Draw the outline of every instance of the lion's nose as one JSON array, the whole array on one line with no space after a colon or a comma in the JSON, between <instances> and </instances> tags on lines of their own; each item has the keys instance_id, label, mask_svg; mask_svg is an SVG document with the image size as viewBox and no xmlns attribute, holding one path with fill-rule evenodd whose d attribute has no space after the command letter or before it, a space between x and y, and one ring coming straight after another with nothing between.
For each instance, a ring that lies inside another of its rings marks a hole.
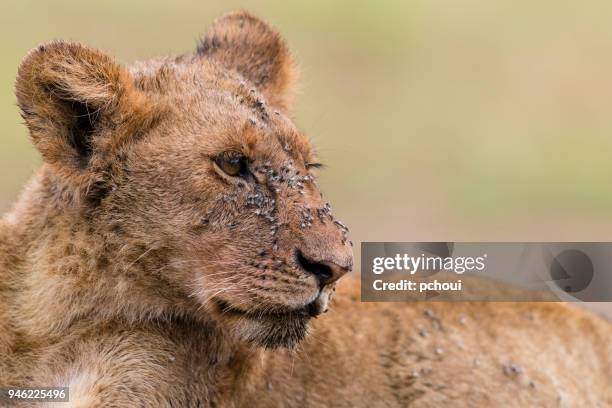
<instances>
[{"instance_id":1,"label":"lion's nose","mask_svg":"<svg viewBox=\"0 0 612 408\"><path fill-rule=\"evenodd\" d=\"M352 261L347 261L342 265L334 261L326 260L318 260L312 257L308 257L298 250L296 255L297 261L301 268L308 272L312 273L318 280L321 286L327 285L336 281L352 269Z\"/></svg>"}]
</instances>

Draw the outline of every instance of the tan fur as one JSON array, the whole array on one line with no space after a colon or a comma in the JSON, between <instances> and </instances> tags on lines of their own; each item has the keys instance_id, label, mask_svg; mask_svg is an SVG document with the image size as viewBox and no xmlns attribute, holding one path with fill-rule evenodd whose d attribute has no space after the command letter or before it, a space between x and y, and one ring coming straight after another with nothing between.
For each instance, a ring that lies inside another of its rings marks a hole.
<instances>
[{"instance_id":1,"label":"tan fur","mask_svg":"<svg viewBox=\"0 0 612 408\"><path fill-rule=\"evenodd\" d=\"M612 353L610 324L573 308L555 304L370 304L358 302L358 285L354 279L342 279L332 312L313 320L304 311L334 289L334 282L323 285L295 259L297 249L312 259L351 269L352 253L345 229L330 213L308 168L316 159L309 143L287 116L294 67L286 46L274 29L247 13L234 13L217 20L194 54L137 63L125 69L100 52L75 44L55 42L32 51L20 66L16 87L19 106L44 163L0 228L0 386L70 386L70 406L86 407L313 406L611 406ZM243 179L227 176L213 163L216 156L227 151L239 151L249 158L250 177Z\"/></svg>"}]
</instances>

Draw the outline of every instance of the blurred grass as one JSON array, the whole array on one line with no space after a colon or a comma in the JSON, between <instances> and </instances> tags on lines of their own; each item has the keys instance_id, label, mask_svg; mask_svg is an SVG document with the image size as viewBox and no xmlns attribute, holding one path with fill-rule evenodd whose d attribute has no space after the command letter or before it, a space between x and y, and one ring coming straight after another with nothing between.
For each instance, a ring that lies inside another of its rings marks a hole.
<instances>
[{"instance_id":1,"label":"blurred grass","mask_svg":"<svg viewBox=\"0 0 612 408\"><path fill-rule=\"evenodd\" d=\"M78 41L105 50L123 62L192 50L198 37L218 14L243 7L272 22L284 35L302 65L302 85L296 113L297 122L314 141L328 169L321 175L325 194L353 229L353 240L498 239L609 240L612 223L612 79L612 3L601 0L588 1L491 2L483 0L449 1L393 1L227 2L177 1L170 3L157 0L144 2L4 1L0 15L0 38L4 55L0 69L0 211L6 211L39 161L16 110L13 86L17 65L27 52L39 43L58 38Z\"/></svg>"}]
</instances>

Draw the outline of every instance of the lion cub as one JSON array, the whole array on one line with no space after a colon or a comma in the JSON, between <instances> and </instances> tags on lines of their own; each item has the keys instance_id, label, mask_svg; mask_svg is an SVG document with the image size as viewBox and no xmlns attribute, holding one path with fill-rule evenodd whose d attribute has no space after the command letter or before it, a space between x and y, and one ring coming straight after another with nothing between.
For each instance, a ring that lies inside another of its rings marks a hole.
<instances>
[{"instance_id":1,"label":"lion cub","mask_svg":"<svg viewBox=\"0 0 612 408\"><path fill-rule=\"evenodd\" d=\"M44 163L0 226L0 387L68 387L70 407L407 406L611 406L611 325L583 312L554 304L361 304L355 281L343 279L332 312L313 321L328 309L337 281L353 267L352 251L346 228L334 215L320 193L314 172L319 165L309 142L290 119L291 91L296 72L291 56L278 33L261 20L241 11L216 20L194 53L122 66L101 52L74 43L52 42L30 52L19 68L16 85L17 103Z\"/></svg>"}]
</instances>

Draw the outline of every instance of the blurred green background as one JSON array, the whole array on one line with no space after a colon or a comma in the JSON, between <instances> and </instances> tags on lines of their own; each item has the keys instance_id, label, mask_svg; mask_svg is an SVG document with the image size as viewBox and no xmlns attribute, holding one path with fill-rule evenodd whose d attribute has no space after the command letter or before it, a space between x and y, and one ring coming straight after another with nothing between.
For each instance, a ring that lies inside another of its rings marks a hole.
<instances>
[{"instance_id":1,"label":"blurred green background","mask_svg":"<svg viewBox=\"0 0 612 408\"><path fill-rule=\"evenodd\" d=\"M243 7L270 21L282 32L302 66L300 94L295 114L299 126L312 138L327 169L321 175L322 186L337 215L351 227L353 241L468 240L543 240L556 241L611 240L612 230L612 3L604 0L578 1L396 1L220 2L155 0L146 2L20 1L3 2L0 24L3 58L0 67L0 212L6 211L41 160L29 141L16 108L13 87L17 66L28 50L45 41L61 38L99 47L123 62L194 50L197 38L217 15Z\"/></svg>"}]
</instances>

